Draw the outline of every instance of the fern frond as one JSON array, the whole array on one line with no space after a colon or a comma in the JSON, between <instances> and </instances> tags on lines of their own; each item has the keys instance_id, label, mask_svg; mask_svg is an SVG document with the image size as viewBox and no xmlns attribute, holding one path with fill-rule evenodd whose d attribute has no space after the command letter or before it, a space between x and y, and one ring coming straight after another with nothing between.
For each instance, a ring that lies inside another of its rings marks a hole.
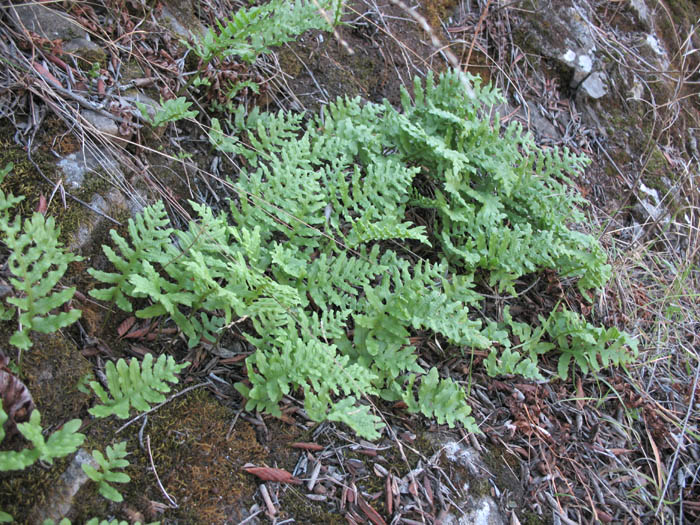
<instances>
[{"instance_id":1,"label":"fern frond","mask_svg":"<svg viewBox=\"0 0 700 525\"><path fill-rule=\"evenodd\" d=\"M153 354L147 354L140 365L137 359L133 357L128 366L124 359L119 359L116 366L111 361L106 364L105 371L109 393L95 380L89 383L102 404L89 409L89 413L96 417L107 417L114 414L121 419L129 418L129 411L132 406L141 411L146 411L151 408L150 403L160 403L166 400L164 394L170 391L169 383L177 383L179 379L174 375L190 364L187 362L177 365L172 356L161 355L153 366Z\"/></svg>"},{"instance_id":2,"label":"fern frond","mask_svg":"<svg viewBox=\"0 0 700 525\"><path fill-rule=\"evenodd\" d=\"M64 457L75 452L85 439L84 435L77 432L82 424L81 420L75 419L65 423L61 429L55 432L46 441L43 435L40 412L34 409L28 422L17 424L17 429L33 446L33 448L19 451L0 451L0 471L17 470L22 470L39 460L52 464L54 459ZM0 406L0 423L4 423L8 416ZM4 438L4 431L0 436Z\"/></svg>"},{"instance_id":3,"label":"fern frond","mask_svg":"<svg viewBox=\"0 0 700 525\"><path fill-rule=\"evenodd\" d=\"M18 313L19 329L11 336L10 343L23 350L30 348L32 343L28 335L30 330L46 333L54 332L75 322L81 315L81 311L73 309L67 312L50 313L69 301L75 292L75 288L68 288L54 292L53 290L65 273L69 263L83 259L78 256L64 251L58 239L61 230L56 228L53 216L47 219L41 213L35 213L32 217L25 220L22 226L19 217L10 223L0 225L4 233L3 240L11 252L7 264L12 276L9 280L16 292L14 296L7 298L7 302L15 307Z\"/></svg>"},{"instance_id":4,"label":"fern frond","mask_svg":"<svg viewBox=\"0 0 700 525\"><path fill-rule=\"evenodd\" d=\"M412 391L416 376L410 374L406 393L402 396L410 412L420 412L430 418L435 417L440 425L447 423L450 428L454 427L456 421L463 424L466 430L477 433L481 432L471 414L471 409L466 403L466 396L462 388L449 379L441 379L436 368L432 367L427 374L422 376L416 400Z\"/></svg>"},{"instance_id":5,"label":"fern frond","mask_svg":"<svg viewBox=\"0 0 700 525\"><path fill-rule=\"evenodd\" d=\"M106 457L98 450L93 450L92 455L99 467L99 470L84 462L81 466L86 475L92 480L98 483L98 491L104 497L114 502L118 503L123 501L123 497L118 490L111 486L109 483L128 483L131 479L126 473L114 471L117 469L121 469L129 466L129 461L124 458L127 456L126 448L127 442L123 441L113 446L107 446L106 451L107 455Z\"/></svg>"}]
</instances>

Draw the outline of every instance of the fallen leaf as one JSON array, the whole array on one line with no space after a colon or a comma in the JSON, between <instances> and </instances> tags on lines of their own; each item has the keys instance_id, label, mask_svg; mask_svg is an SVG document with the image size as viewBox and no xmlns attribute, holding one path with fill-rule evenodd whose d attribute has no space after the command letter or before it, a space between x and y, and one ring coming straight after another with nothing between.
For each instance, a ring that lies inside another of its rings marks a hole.
<instances>
[{"instance_id":1,"label":"fallen leaf","mask_svg":"<svg viewBox=\"0 0 700 525\"><path fill-rule=\"evenodd\" d=\"M40 194L39 202L36 211L40 214L45 215L48 208L48 205L46 197L42 194L41 196Z\"/></svg>"},{"instance_id":2,"label":"fallen leaf","mask_svg":"<svg viewBox=\"0 0 700 525\"><path fill-rule=\"evenodd\" d=\"M53 74L49 72L47 68L40 63L32 62L32 65L36 72L38 73L48 82L59 88L63 88L61 83Z\"/></svg>"},{"instance_id":3,"label":"fallen leaf","mask_svg":"<svg viewBox=\"0 0 700 525\"><path fill-rule=\"evenodd\" d=\"M579 410L583 410L584 406L584 399L585 395L582 386L582 381L580 377L577 380L577 387L576 385L577 393L577 397L576 402L578 406Z\"/></svg>"},{"instance_id":4,"label":"fallen leaf","mask_svg":"<svg viewBox=\"0 0 700 525\"><path fill-rule=\"evenodd\" d=\"M324 449L323 446L315 443L305 442L296 442L289 445L293 448L296 448L313 451L320 451Z\"/></svg>"},{"instance_id":5,"label":"fallen leaf","mask_svg":"<svg viewBox=\"0 0 700 525\"><path fill-rule=\"evenodd\" d=\"M120 338L124 337L127 332L129 331L136 321L136 319L134 316L130 316L121 323L117 329L118 334Z\"/></svg>"},{"instance_id":6,"label":"fallen leaf","mask_svg":"<svg viewBox=\"0 0 700 525\"><path fill-rule=\"evenodd\" d=\"M266 467L244 467L242 469L264 481L271 481L283 483L299 484L303 483L299 479L295 478L292 474L285 470L281 469Z\"/></svg>"},{"instance_id":7,"label":"fallen leaf","mask_svg":"<svg viewBox=\"0 0 700 525\"><path fill-rule=\"evenodd\" d=\"M23 422L28 420L31 413L35 407L31 394L29 390L22 381L7 369L3 367L0 371L0 396L3 409L8 416L8 419L5 424L7 436L11 436L17 433L16 424Z\"/></svg>"},{"instance_id":8,"label":"fallen leaf","mask_svg":"<svg viewBox=\"0 0 700 525\"><path fill-rule=\"evenodd\" d=\"M365 501L362 497L358 497L357 503L360 508L365 514L370 521L375 525L386 525L385 521L371 505Z\"/></svg>"}]
</instances>

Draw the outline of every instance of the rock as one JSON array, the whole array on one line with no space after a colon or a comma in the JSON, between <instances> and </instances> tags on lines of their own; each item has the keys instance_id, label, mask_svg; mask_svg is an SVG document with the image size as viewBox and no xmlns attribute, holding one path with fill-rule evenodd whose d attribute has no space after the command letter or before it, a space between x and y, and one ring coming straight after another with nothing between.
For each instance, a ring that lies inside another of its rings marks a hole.
<instances>
[{"instance_id":1,"label":"rock","mask_svg":"<svg viewBox=\"0 0 700 525\"><path fill-rule=\"evenodd\" d=\"M532 101L528 101L529 115L523 111L521 111L526 121L529 116L531 131L534 131L539 138L547 138L552 139L561 138L561 135L553 124L541 110L536 103Z\"/></svg>"},{"instance_id":2,"label":"rock","mask_svg":"<svg viewBox=\"0 0 700 525\"><path fill-rule=\"evenodd\" d=\"M161 25L168 28L177 36L181 39L187 41L193 36L200 37L206 33L206 29L196 17L193 13L183 13L175 6L170 6L164 5L160 14L159 21ZM190 9L191 11L191 4L189 4Z\"/></svg>"},{"instance_id":3,"label":"rock","mask_svg":"<svg viewBox=\"0 0 700 525\"><path fill-rule=\"evenodd\" d=\"M443 517L442 525L504 525L505 521L497 504L488 493L484 494L483 487L489 487L488 470L478 451L462 442L443 438L437 435L430 438L442 445L440 454L444 454L445 459L454 465L455 471L464 470L466 475L456 475L452 480L460 484L465 497L462 501L458 501L456 507L462 510L460 514L449 513Z\"/></svg>"},{"instance_id":4,"label":"rock","mask_svg":"<svg viewBox=\"0 0 700 525\"><path fill-rule=\"evenodd\" d=\"M644 223L650 221L655 221L668 213L662 203L657 190L648 187L641 182L639 184L639 189L640 193L645 194L647 198L640 197L638 203L633 207L632 212L635 217L639 222ZM667 222L668 218L664 221Z\"/></svg>"},{"instance_id":5,"label":"rock","mask_svg":"<svg viewBox=\"0 0 700 525\"><path fill-rule=\"evenodd\" d=\"M28 30L38 34L40 36L52 40L60 39L67 41L77 38L88 39L88 34L84 28L74 21L66 14L49 8L37 2L27 2L20 4L10 4L9 9L10 17L14 23L15 27L20 31Z\"/></svg>"},{"instance_id":6,"label":"rock","mask_svg":"<svg viewBox=\"0 0 700 525\"><path fill-rule=\"evenodd\" d=\"M101 152L97 153L91 148L85 148L82 150L68 155L59 160L57 164L65 176L64 182L68 190L73 190L81 188L84 182L86 173L91 172L106 171L114 178L119 180L124 179L118 164L111 156Z\"/></svg>"},{"instance_id":7,"label":"rock","mask_svg":"<svg viewBox=\"0 0 700 525\"><path fill-rule=\"evenodd\" d=\"M452 514L447 514L442 521L443 525L505 525L505 522L501 515L497 505L493 499L487 496L483 496L470 503L470 507L462 507L465 512L458 517Z\"/></svg>"},{"instance_id":8,"label":"rock","mask_svg":"<svg viewBox=\"0 0 700 525\"><path fill-rule=\"evenodd\" d=\"M636 15L638 19L646 28L650 28L652 25L652 18L648 8L646 4L645 0L629 0L629 5Z\"/></svg>"},{"instance_id":9,"label":"rock","mask_svg":"<svg viewBox=\"0 0 700 525\"><path fill-rule=\"evenodd\" d=\"M116 122L112 119L100 113L90 110L82 110L80 115L100 133L117 136L119 135L119 128Z\"/></svg>"},{"instance_id":10,"label":"rock","mask_svg":"<svg viewBox=\"0 0 700 525\"><path fill-rule=\"evenodd\" d=\"M63 45L63 50L67 53L75 55L90 64L98 63L102 64L106 59L106 52L105 48L90 40L82 38L77 38L68 42Z\"/></svg>"},{"instance_id":11,"label":"rock","mask_svg":"<svg viewBox=\"0 0 700 525\"><path fill-rule=\"evenodd\" d=\"M28 523L42 523L46 520L54 520L56 523L70 512L73 505L73 499L83 485L90 480L81 467L87 463L97 469L99 466L90 454L81 447L75 455L72 461L51 489L44 500L44 504L34 509L29 516Z\"/></svg>"},{"instance_id":12,"label":"rock","mask_svg":"<svg viewBox=\"0 0 700 525\"><path fill-rule=\"evenodd\" d=\"M146 110L150 118L153 118L157 112L161 110L161 104L157 101L147 95L144 94L139 91L136 91L128 96L120 97L120 102L125 106L132 105L130 106L135 106L135 102L142 104L146 106Z\"/></svg>"},{"instance_id":13,"label":"rock","mask_svg":"<svg viewBox=\"0 0 700 525\"><path fill-rule=\"evenodd\" d=\"M583 90L588 97L595 99L601 98L608 93L607 86L607 78L604 72L595 72L590 75L580 84L579 89Z\"/></svg>"},{"instance_id":14,"label":"rock","mask_svg":"<svg viewBox=\"0 0 700 525\"><path fill-rule=\"evenodd\" d=\"M585 5L568 6L561 4L553 6L551 2L540 0L532 0L535 9L524 11L522 25L518 28L520 44L536 53L559 62L563 66L570 69L572 74L571 86L575 88L596 68L596 50L595 39L589 21L592 16L589 6Z\"/></svg>"}]
</instances>

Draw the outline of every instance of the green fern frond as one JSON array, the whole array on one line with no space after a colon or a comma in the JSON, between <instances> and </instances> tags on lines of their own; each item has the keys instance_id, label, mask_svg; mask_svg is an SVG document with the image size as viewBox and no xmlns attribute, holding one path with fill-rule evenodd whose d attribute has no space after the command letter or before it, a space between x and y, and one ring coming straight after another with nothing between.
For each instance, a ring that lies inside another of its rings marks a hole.
<instances>
[{"instance_id":1,"label":"green fern frond","mask_svg":"<svg viewBox=\"0 0 700 525\"><path fill-rule=\"evenodd\" d=\"M86 475L92 480L98 483L98 491L104 497L114 502L118 503L123 501L123 497L118 490L111 486L109 483L128 483L131 479L126 473L114 471L117 469L121 469L129 466L129 461L125 459L127 455L126 448L127 441L123 441L113 446L107 446L106 451L107 455L106 457L98 450L93 450L92 455L99 467L99 470L88 464L84 463L81 466Z\"/></svg>"},{"instance_id":2,"label":"green fern frond","mask_svg":"<svg viewBox=\"0 0 700 525\"><path fill-rule=\"evenodd\" d=\"M458 422L462 423L467 431L477 433L481 432L471 414L471 409L466 403L466 395L462 388L451 380L440 378L437 369L433 367L428 373L422 376L416 400L412 391L416 376L412 374L409 376L408 385L403 400L411 412L420 412L430 418L435 417L440 424L447 424L451 428Z\"/></svg>"},{"instance_id":3,"label":"green fern frond","mask_svg":"<svg viewBox=\"0 0 700 525\"><path fill-rule=\"evenodd\" d=\"M223 58L236 55L246 62L253 62L261 54L269 52L272 48L293 40L308 29L331 30L328 20L319 13L319 8L325 10L332 23L336 22L341 4L338 0L320 0L316 2L308 0L272 0L262 5L239 9L231 19L224 23L218 23L218 32L210 28L202 39L191 48L205 64L215 57Z\"/></svg>"},{"instance_id":4,"label":"green fern frond","mask_svg":"<svg viewBox=\"0 0 700 525\"><path fill-rule=\"evenodd\" d=\"M88 268L88 273L100 282L112 285L106 288L91 290L89 294L97 299L115 302L123 311L132 312L132 306L128 296L134 297L134 286L129 280L132 275L143 275L144 269L143 262L158 262L164 264L176 258L177 254L170 238L174 230L169 227L169 220L162 201L148 207L134 219L129 219L128 228L131 244L114 230L110 230L110 235L114 243L119 249L121 255L117 254L112 248L106 245L102 246L104 253L118 272L112 273Z\"/></svg>"},{"instance_id":5,"label":"green fern frond","mask_svg":"<svg viewBox=\"0 0 700 525\"><path fill-rule=\"evenodd\" d=\"M23 221L17 216L10 221L9 210L23 199L0 191L0 238L10 252L6 263L11 275L9 281L13 288L13 294L6 299L6 303L13 306L17 314L19 327L10 339L10 343L25 351L33 345L28 335L31 330L43 333L54 332L75 322L82 313L75 309L57 313L51 313L70 301L75 292L75 288L65 288L59 292L53 290L65 273L69 263L82 260L79 256L66 252L59 241L60 229L55 226L54 217L47 218L37 212ZM3 304L0 308L0 319L9 320L15 314ZM12 168L12 163L0 171L0 184Z\"/></svg>"},{"instance_id":6,"label":"green fern frond","mask_svg":"<svg viewBox=\"0 0 700 525\"><path fill-rule=\"evenodd\" d=\"M174 375L189 365L189 361L182 364L176 364L172 356L161 355L153 365L153 354L147 354L140 365L137 359L133 357L128 366L124 359L119 359L116 366L111 361L106 364L105 371L109 393L95 380L89 383L102 404L89 409L89 413L96 417L107 417L114 414L121 419L129 418L129 411L132 406L141 411L146 411L151 408L150 403L160 403L166 400L164 394L170 392L170 387L167 383L177 383L179 379Z\"/></svg>"},{"instance_id":7,"label":"green fern frond","mask_svg":"<svg viewBox=\"0 0 700 525\"><path fill-rule=\"evenodd\" d=\"M82 424L81 420L75 419L65 423L61 429L55 432L46 440L43 435L40 412L34 409L28 422L17 424L17 429L33 446L33 448L19 451L0 451L0 471L17 470L22 470L39 460L52 464L54 459L64 457L75 452L85 439L84 435L77 432ZM4 424L8 416L0 406L0 423ZM0 431L0 438L4 438L4 431Z\"/></svg>"}]
</instances>

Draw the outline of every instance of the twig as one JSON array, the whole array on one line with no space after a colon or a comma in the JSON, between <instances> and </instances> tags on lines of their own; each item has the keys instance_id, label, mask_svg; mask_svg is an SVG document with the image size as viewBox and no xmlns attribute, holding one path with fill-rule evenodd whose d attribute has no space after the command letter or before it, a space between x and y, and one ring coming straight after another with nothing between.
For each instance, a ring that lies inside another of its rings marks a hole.
<instances>
[{"instance_id":1,"label":"twig","mask_svg":"<svg viewBox=\"0 0 700 525\"><path fill-rule=\"evenodd\" d=\"M151 450L150 441L150 435L146 435L146 443L148 451L150 462L159 487L161 491L166 498L171 504L171 508L178 508L177 504L173 498L171 498L163 486L160 480L155 467Z\"/></svg>"},{"instance_id":2,"label":"twig","mask_svg":"<svg viewBox=\"0 0 700 525\"><path fill-rule=\"evenodd\" d=\"M173 395L165 401L140 414L129 421L116 430L116 434L120 433L123 430L139 419L153 412L171 401L176 398L190 391L200 387L209 385L212 383L209 381L191 386Z\"/></svg>"}]
</instances>

